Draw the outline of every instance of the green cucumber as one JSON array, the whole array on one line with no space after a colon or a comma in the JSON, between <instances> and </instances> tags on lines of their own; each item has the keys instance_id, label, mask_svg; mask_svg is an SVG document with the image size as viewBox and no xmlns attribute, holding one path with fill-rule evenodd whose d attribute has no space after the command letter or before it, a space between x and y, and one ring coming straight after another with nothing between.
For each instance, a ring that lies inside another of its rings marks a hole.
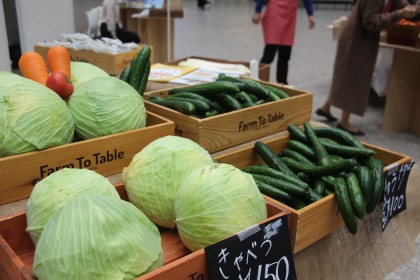
<instances>
[{"instance_id":1,"label":"green cucumber","mask_svg":"<svg viewBox=\"0 0 420 280\"><path fill-rule=\"evenodd\" d=\"M311 188L309 188L308 191L309 192L301 197L301 198L305 203L310 204L315 202L323 198L323 196L319 194L314 190Z\"/></svg>"},{"instance_id":2,"label":"green cucumber","mask_svg":"<svg viewBox=\"0 0 420 280\"><path fill-rule=\"evenodd\" d=\"M265 87L276 95L281 99L287 98L290 97L289 95L282 90L278 88L272 86L266 85L263 84L264 88Z\"/></svg>"},{"instance_id":3,"label":"green cucumber","mask_svg":"<svg viewBox=\"0 0 420 280\"><path fill-rule=\"evenodd\" d=\"M282 190L272 186L266 183L262 182L258 180L255 180L255 182L260 192L272 198L283 202L290 201L292 197L291 196L290 194Z\"/></svg>"},{"instance_id":4,"label":"green cucumber","mask_svg":"<svg viewBox=\"0 0 420 280\"><path fill-rule=\"evenodd\" d=\"M303 130L302 130L297 126L293 124L291 124L287 126L287 130L289 133L290 137L289 137L290 139L299 141L306 144L308 141L305 134Z\"/></svg>"},{"instance_id":5,"label":"green cucumber","mask_svg":"<svg viewBox=\"0 0 420 280\"><path fill-rule=\"evenodd\" d=\"M128 83L129 82L130 72L130 65L128 66L126 66L122 71L119 76L119 79Z\"/></svg>"},{"instance_id":6,"label":"green cucumber","mask_svg":"<svg viewBox=\"0 0 420 280\"><path fill-rule=\"evenodd\" d=\"M220 73L217 79L219 81L229 81L235 83L243 84L243 88L240 89L248 93L252 93L261 98L265 99L269 99L270 97L270 91L261 84L255 81L247 79L237 78L229 76L226 75L222 73L221 75Z\"/></svg>"},{"instance_id":7,"label":"green cucumber","mask_svg":"<svg viewBox=\"0 0 420 280\"><path fill-rule=\"evenodd\" d=\"M253 106L254 101L253 100L246 92L242 91L241 91L234 96L241 104L248 106L247 107Z\"/></svg>"},{"instance_id":8,"label":"green cucumber","mask_svg":"<svg viewBox=\"0 0 420 280\"><path fill-rule=\"evenodd\" d=\"M233 111L242 109L242 106L237 99L236 99L231 95L223 93L219 93L212 96L209 96L209 98L223 106L226 110L227 111Z\"/></svg>"},{"instance_id":9,"label":"green cucumber","mask_svg":"<svg viewBox=\"0 0 420 280\"><path fill-rule=\"evenodd\" d=\"M332 142L331 140L322 138L319 138L322 144L328 152L337 155L345 157L367 157L371 156L375 154L375 151L364 147L362 148L352 146L348 146Z\"/></svg>"},{"instance_id":10,"label":"green cucumber","mask_svg":"<svg viewBox=\"0 0 420 280\"><path fill-rule=\"evenodd\" d=\"M366 213L366 204L364 200L363 194L360 188L358 180L356 176L353 172L348 172L345 179L346 185L350 200L353 210L355 216L360 219L363 219Z\"/></svg>"},{"instance_id":11,"label":"green cucumber","mask_svg":"<svg viewBox=\"0 0 420 280\"><path fill-rule=\"evenodd\" d=\"M194 99L186 97L180 97L174 95L167 99L176 100L180 100L187 101L191 103L195 106L196 112L197 113L204 113L210 110L210 106L209 103L206 102L199 99Z\"/></svg>"},{"instance_id":12,"label":"green cucumber","mask_svg":"<svg viewBox=\"0 0 420 280\"><path fill-rule=\"evenodd\" d=\"M322 137L330 138L339 141L340 143L355 147L362 148L364 147L358 139L349 133L341 129L334 127L314 127L313 129L317 136Z\"/></svg>"},{"instance_id":13,"label":"green cucumber","mask_svg":"<svg viewBox=\"0 0 420 280\"><path fill-rule=\"evenodd\" d=\"M318 178L314 181L314 185L313 190L317 192L318 194L323 195L324 195L326 187L326 183L321 178Z\"/></svg>"},{"instance_id":14,"label":"green cucumber","mask_svg":"<svg viewBox=\"0 0 420 280\"><path fill-rule=\"evenodd\" d=\"M285 157L281 157L281 159L289 168L295 172L302 172L307 174L310 176L314 176L318 177L338 174L341 172L352 170L351 169L358 164L354 159L344 159L339 162L332 162L327 165L312 166L295 160L291 158Z\"/></svg>"},{"instance_id":15,"label":"green cucumber","mask_svg":"<svg viewBox=\"0 0 420 280\"><path fill-rule=\"evenodd\" d=\"M316 158L316 156L314 150L304 143L300 141L291 139L287 141L287 146L291 149L296 151L302 154L311 160L315 160Z\"/></svg>"},{"instance_id":16,"label":"green cucumber","mask_svg":"<svg viewBox=\"0 0 420 280\"><path fill-rule=\"evenodd\" d=\"M235 83L227 81L215 81L213 82L198 84L186 87L181 87L173 88L168 91L168 94L171 95L175 93L188 91L189 92L193 92L199 94L201 94L207 97L218 94L222 93L227 94L234 94L239 92L240 91L238 87Z\"/></svg>"},{"instance_id":17,"label":"green cucumber","mask_svg":"<svg viewBox=\"0 0 420 280\"><path fill-rule=\"evenodd\" d=\"M357 177L359 182L360 188L363 194L366 205L367 204L369 203L371 197L373 185L373 181L372 174L368 167L367 167L363 165L360 165L355 167L353 171Z\"/></svg>"},{"instance_id":18,"label":"green cucumber","mask_svg":"<svg viewBox=\"0 0 420 280\"><path fill-rule=\"evenodd\" d=\"M144 96L144 92L145 92L148 81L148 79L150 71L151 66L150 59L146 64L138 89L139 94L142 96Z\"/></svg>"},{"instance_id":19,"label":"green cucumber","mask_svg":"<svg viewBox=\"0 0 420 280\"><path fill-rule=\"evenodd\" d=\"M283 162L280 158L269 146L264 143L260 141L256 141L258 142L255 142L254 147L258 153L268 166L277 170L293 176L297 177L293 171Z\"/></svg>"},{"instance_id":20,"label":"green cucumber","mask_svg":"<svg viewBox=\"0 0 420 280\"><path fill-rule=\"evenodd\" d=\"M265 175L255 174L251 174L253 177L255 181L260 181L282 190L292 195L298 196L302 196L308 193L308 189L307 188L303 188L296 185L295 184L284 181Z\"/></svg>"},{"instance_id":21,"label":"green cucumber","mask_svg":"<svg viewBox=\"0 0 420 280\"><path fill-rule=\"evenodd\" d=\"M328 165L330 162L329 155L326 149L320 141L320 140L313 130L311 124L310 126L309 122L304 122L304 131L307 138L315 153L316 159L318 165Z\"/></svg>"},{"instance_id":22,"label":"green cucumber","mask_svg":"<svg viewBox=\"0 0 420 280\"><path fill-rule=\"evenodd\" d=\"M184 114L191 115L195 114L196 110L195 111L195 106L190 102L182 100L176 100L172 98L164 98L156 96L151 95L149 98L149 101L168 108L173 109L179 112Z\"/></svg>"},{"instance_id":23,"label":"green cucumber","mask_svg":"<svg viewBox=\"0 0 420 280\"><path fill-rule=\"evenodd\" d=\"M140 92L139 89L145 88L144 82L144 75L148 77L147 68L148 63L150 67L150 59L151 49L148 45L144 45L140 51L137 54L133 60L130 65L130 69L129 84L133 87L142 95L143 95L144 91ZM146 78L146 82L147 84L147 80ZM150 72L150 68L149 69Z\"/></svg>"},{"instance_id":24,"label":"green cucumber","mask_svg":"<svg viewBox=\"0 0 420 280\"><path fill-rule=\"evenodd\" d=\"M280 156L284 156L292 158L298 161L306 163L312 165L314 165L314 163L306 157L298 152L295 151L288 148L285 148L281 151Z\"/></svg>"},{"instance_id":25,"label":"green cucumber","mask_svg":"<svg viewBox=\"0 0 420 280\"><path fill-rule=\"evenodd\" d=\"M335 179L334 190L336 200L341 214L348 230L352 234L357 234L357 226L356 219L354 215L349 195L347 189L346 184L344 179L340 177Z\"/></svg>"},{"instance_id":26,"label":"green cucumber","mask_svg":"<svg viewBox=\"0 0 420 280\"><path fill-rule=\"evenodd\" d=\"M373 185L372 190L371 197L368 203L367 202L366 211L368 213L372 213L375 209L381 198L383 191L384 187L384 183L383 164L381 160L371 157L366 163L367 167L369 168L372 173L372 177Z\"/></svg>"},{"instance_id":27,"label":"green cucumber","mask_svg":"<svg viewBox=\"0 0 420 280\"><path fill-rule=\"evenodd\" d=\"M282 99L278 96L272 91L270 91L270 93L269 100L272 101L277 101Z\"/></svg>"}]
</instances>

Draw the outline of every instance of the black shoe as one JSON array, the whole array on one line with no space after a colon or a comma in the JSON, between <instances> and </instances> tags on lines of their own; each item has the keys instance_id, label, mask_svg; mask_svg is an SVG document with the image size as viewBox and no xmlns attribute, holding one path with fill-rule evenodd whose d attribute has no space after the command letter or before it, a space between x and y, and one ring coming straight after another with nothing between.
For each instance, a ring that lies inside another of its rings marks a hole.
<instances>
[{"instance_id":1,"label":"black shoe","mask_svg":"<svg viewBox=\"0 0 420 280\"><path fill-rule=\"evenodd\" d=\"M336 118L330 114L325 112L320 108L319 107L316 111L316 114L320 116L324 117L328 120L326 121L332 122L337 121L337 118Z\"/></svg>"},{"instance_id":2,"label":"black shoe","mask_svg":"<svg viewBox=\"0 0 420 280\"><path fill-rule=\"evenodd\" d=\"M337 123L337 128L338 128L347 132L352 135L357 136L363 136L366 134L363 131L359 130L355 131L351 131L345 128L339 123L338 125Z\"/></svg>"}]
</instances>

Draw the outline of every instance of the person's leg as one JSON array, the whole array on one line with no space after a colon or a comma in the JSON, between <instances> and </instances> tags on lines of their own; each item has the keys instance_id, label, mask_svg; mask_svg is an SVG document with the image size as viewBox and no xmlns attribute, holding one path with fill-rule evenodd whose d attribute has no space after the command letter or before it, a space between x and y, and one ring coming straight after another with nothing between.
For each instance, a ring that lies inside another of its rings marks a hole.
<instances>
[{"instance_id":1,"label":"person's leg","mask_svg":"<svg viewBox=\"0 0 420 280\"><path fill-rule=\"evenodd\" d=\"M275 45L265 45L262 58L260 59L260 63L265 64L271 64L274 60L277 49L277 46Z\"/></svg>"},{"instance_id":2,"label":"person's leg","mask_svg":"<svg viewBox=\"0 0 420 280\"><path fill-rule=\"evenodd\" d=\"M342 113L340 120L340 121L337 127L341 128L341 129L345 130L350 133L356 135L364 135L365 133L361 131L357 128L350 124L350 119L351 113L343 110Z\"/></svg>"},{"instance_id":3,"label":"person's leg","mask_svg":"<svg viewBox=\"0 0 420 280\"><path fill-rule=\"evenodd\" d=\"M277 73L276 77L278 83L288 84L287 80L288 72L288 65L291 55L292 46L286 46L280 45L282 46L278 46L278 52L277 69Z\"/></svg>"}]
</instances>

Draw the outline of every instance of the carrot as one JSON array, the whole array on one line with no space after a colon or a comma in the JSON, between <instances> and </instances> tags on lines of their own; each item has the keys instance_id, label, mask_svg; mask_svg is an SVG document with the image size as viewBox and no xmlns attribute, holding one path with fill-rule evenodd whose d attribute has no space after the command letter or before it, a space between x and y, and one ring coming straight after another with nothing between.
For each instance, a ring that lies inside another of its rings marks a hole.
<instances>
[{"instance_id":1,"label":"carrot","mask_svg":"<svg viewBox=\"0 0 420 280\"><path fill-rule=\"evenodd\" d=\"M53 72L60 72L64 73L67 77L69 79L71 79L70 64L70 56L68 51L65 47L58 45L57 45L50 48L47 53L47 59L51 74Z\"/></svg>"},{"instance_id":2,"label":"carrot","mask_svg":"<svg viewBox=\"0 0 420 280\"><path fill-rule=\"evenodd\" d=\"M24 77L35 81L40 83L46 86L46 81L48 77L48 73L46 64L43 58L39 53L32 51L28 51L23 53L20 58L18 62L18 66L21 72Z\"/></svg>"}]
</instances>

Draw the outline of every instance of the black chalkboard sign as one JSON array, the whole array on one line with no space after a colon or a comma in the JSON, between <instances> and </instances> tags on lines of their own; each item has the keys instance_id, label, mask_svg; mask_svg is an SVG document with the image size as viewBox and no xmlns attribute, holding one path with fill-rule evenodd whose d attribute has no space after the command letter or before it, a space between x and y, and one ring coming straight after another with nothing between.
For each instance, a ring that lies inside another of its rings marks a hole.
<instances>
[{"instance_id":1,"label":"black chalkboard sign","mask_svg":"<svg viewBox=\"0 0 420 280\"><path fill-rule=\"evenodd\" d=\"M382 211L382 231L384 231L387 225L392 218L397 214L405 210L406 208L406 188L409 175L414 162L396 166L387 170L384 180L384 201Z\"/></svg>"},{"instance_id":2,"label":"black chalkboard sign","mask_svg":"<svg viewBox=\"0 0 420 280\"><path fill-rule=\"evenodd\" d=\"M287 215L274 219L263 224L254 226L231 237L209 246L205 248L206 259L210 275L210 279L215 280L235 279L238 280L252 280L256 279L279 280L296 279L296 273L291 251L290 241L288 227Z\"/></svg>"}]
</instances>

